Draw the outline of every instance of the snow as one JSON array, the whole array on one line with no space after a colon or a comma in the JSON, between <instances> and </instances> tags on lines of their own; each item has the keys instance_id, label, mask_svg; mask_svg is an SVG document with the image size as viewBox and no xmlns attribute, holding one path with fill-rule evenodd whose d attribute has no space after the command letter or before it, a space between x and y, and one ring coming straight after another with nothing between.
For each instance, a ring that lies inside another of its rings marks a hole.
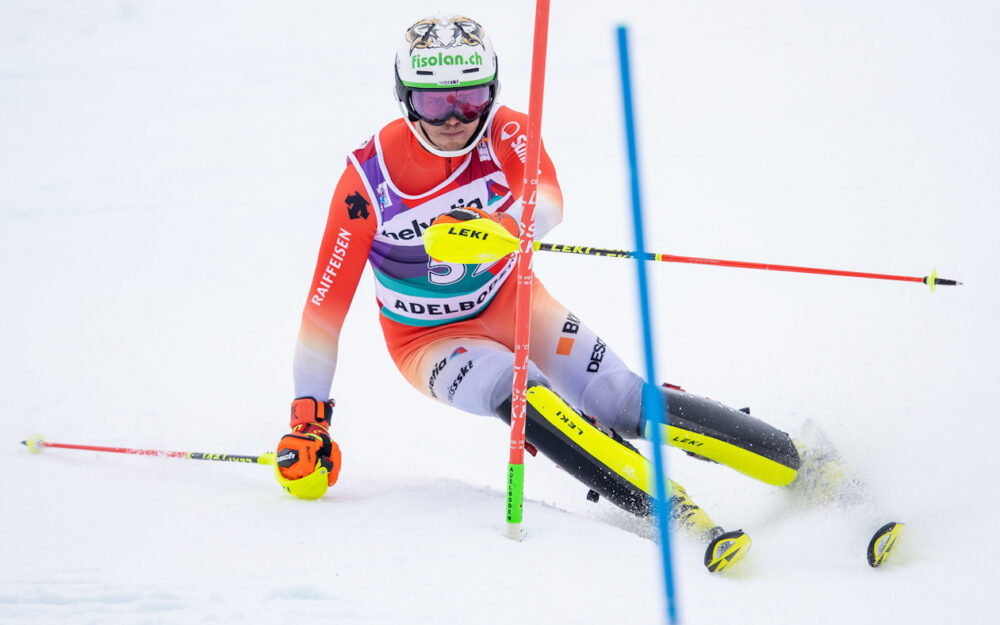
<instances>
[{"instance_id":1,"label":"snow","mask_svg":"<svg viewBox=\"0 0 1000 625\"><path fill-rule=\"evenodd\" d=\"M318 503L284 496L265 467L55 450L31 456L19 442L35 431L56 442L254 454L270 450L285 429L293 343L329 200L348 151L398 112L390 94L393 42L406 25L439 7L393 2L94 2L9 2L0 4L0 273L0 503L0 623L236 623L250 621L361 623L660 623L664 613L658 552L649 528L608 504L585 501L586 490L541 457L527 461L524 543L503 537L507 433L500 421L463 416L419 395L396 374L380 340L370 276L364 277L342 340L334 431L346 459L340 482ZM695 3L556 2L552 8L544 132L566 196L566 219L549 241L606 247L632 247L613 26L630 23L649 248L668 253L923 276L933 270L966 283L930 292L914 284L667 264L651 267L659 373L690 390L742 407L793 433L807 417L819 421L854 470L882 495L883 511L809 507L725 469L668 452L671 474L719 523L751 534L753 552L727 576L704 572L701 546L676 535L674 549L680 615L684 623L984 622L992 611L998 551L988 534L1000 510L988 481L997 474L994 386L998 374L1000 105L1000 10L990 2L709 2ZM639 370L642 366L633 265L624 261L539 253L535 266L545 285ZM533 2L466 2L461 9L485 24L500 51L504 102L526 109ZM908 522L906 541L893 565L873 571L863 562L866 537L887 516Z\"/></svg>"}]
</instances>

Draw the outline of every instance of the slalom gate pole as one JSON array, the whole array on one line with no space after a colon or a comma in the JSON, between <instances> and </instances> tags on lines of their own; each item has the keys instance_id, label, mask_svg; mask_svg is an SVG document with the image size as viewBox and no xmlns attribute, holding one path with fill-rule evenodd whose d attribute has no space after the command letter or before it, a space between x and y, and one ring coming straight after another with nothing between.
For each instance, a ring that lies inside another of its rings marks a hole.
<instances>
[{"instance_id":1,"label":"slalom gate pole","mask_svg":"<svg viewBox=\"0 0 1000 625\"><path fill-rule=\"evenodd\" d=\"M619 26L617 30L621 75L625 129L631 186L631 198L637 263L638 281L646 370L646 382L643 389L643 421L653 423L651 440L653 449L655 490L654 509L660 534L666 609L669 623L676 624L678 616L673 579L669 521L669 503L666 490L667 477L662 444L661 424L665 413L662 396L654 385L656 379L653 347L654 343L648 283L646 276L640 178L628 50L628 32L626 26Z\"/></svg>"},{"instance_id":2,"label":"slalom gate pole","mask_svg":"<svg viewBox=\"0 0 1000 625\"><path fill-rule=\"evenodd\" d=\"M523 178L520 248L517 265L515 328L514 371L512 394L510 447L507 481L506 516L506 533L509 538L520 540L523 513L524 459L527 379L530 335L531 294L533 281L532 268L532 254L534 247L534 211L537 199L537 185L540 166L541 128L549 10L549 0L537 0L534 31L528 118L528 139Z\"/></svg>"},{"instance_id":3,"label":"slalom gate pole","mask_svg":"<svg viewBox=\"0 0 1000 625\"><path fill-rule=\"evenodd\" d=\"M925 277L908 276L829 269L740 261L650 253L640 250L635 251L608 249L537 242L533 245L535 250L594 256L600 256L622 258L642 258L646 260L752 269L840 276L873 279L926 283L933 293L938 285L962 285L959 281L937 277L936 271Z\"/></svg>"},{"instance_id":4,"label":"slalom gate pole","mask_svg":"<svg viewBox=\"0 0 1000 625\"><path fill-rule=\"evenodd\" d=\"M273 465L275 461L275 454L270 452L257 456L232 454L213 452L194 452L172 451L119 447L98 446L47 442L40 435L36 434L21 442L33 453L39 453L45 449L52 448L88 451L182 459L218 461L223 462L250 463Z\"/></svg>"}]
</instances>

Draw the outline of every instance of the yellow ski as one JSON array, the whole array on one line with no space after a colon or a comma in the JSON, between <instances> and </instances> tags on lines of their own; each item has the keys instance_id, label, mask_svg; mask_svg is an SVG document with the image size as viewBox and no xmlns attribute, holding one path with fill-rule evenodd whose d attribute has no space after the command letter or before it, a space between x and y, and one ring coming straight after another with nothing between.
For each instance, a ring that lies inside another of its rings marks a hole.
<instances>
[{"instance_id":1,"label":"yellow ski","mask_svg":"<svg viewBox=\"0 0 1000 625\"><path fill-rule=\"evenodd\" d=\"M904 524L896 522L889 522L877 530L873 536L868 546L867 553L867 559L870 566L874 568L882 565L893 551L896 546L901 535Z\"/></svg>"}]
</instances>

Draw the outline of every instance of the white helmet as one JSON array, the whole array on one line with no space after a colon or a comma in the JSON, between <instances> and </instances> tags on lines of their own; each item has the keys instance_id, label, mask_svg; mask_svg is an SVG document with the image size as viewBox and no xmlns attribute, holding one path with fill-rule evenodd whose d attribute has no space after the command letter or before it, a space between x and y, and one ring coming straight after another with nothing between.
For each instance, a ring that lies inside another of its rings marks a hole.
<instances>
[{"instance_id":1,"label":"white helmet","mask_svg":"<svg viewBox=\"0 0 1000 625\"><path fill-rule=\"evenodd\" d=\"M401 109L412 132L427 150L439 156L451 157L464 155L471 150L482 137L495 110L495 100L499 87L496 55L492 44L481 25L467 17L450 14L440 14L420 20L408 28L395 54L395 93ZM440 90L471 90L476 88L483 98L467 113L472 119L459 118L466 123L478 118L479 126L469 142L459 150L446 151L434 146L414 123L421 118L413 103L413 93Z\"/></svg>"}]
</instances>

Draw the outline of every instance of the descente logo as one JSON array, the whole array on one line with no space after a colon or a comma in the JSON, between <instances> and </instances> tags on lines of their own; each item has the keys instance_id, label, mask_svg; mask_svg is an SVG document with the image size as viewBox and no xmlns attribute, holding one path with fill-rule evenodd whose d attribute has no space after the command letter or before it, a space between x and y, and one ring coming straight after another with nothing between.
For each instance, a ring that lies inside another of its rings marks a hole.
<instances>
[{"instance_id":1,"label":"descente logo","mask_svg":"<svg viewBox=\"0 0 1000 625\"><path fill-rule=\"evenodd\" d=\"M483 58L479 53L475 53L468 56L464 56L460 54L447 54L440 52L435 55L425 55L415 54L411 56L411 65L413 69L431 66L446 65L483 65Z\"/></svg>"}]
</instances>

